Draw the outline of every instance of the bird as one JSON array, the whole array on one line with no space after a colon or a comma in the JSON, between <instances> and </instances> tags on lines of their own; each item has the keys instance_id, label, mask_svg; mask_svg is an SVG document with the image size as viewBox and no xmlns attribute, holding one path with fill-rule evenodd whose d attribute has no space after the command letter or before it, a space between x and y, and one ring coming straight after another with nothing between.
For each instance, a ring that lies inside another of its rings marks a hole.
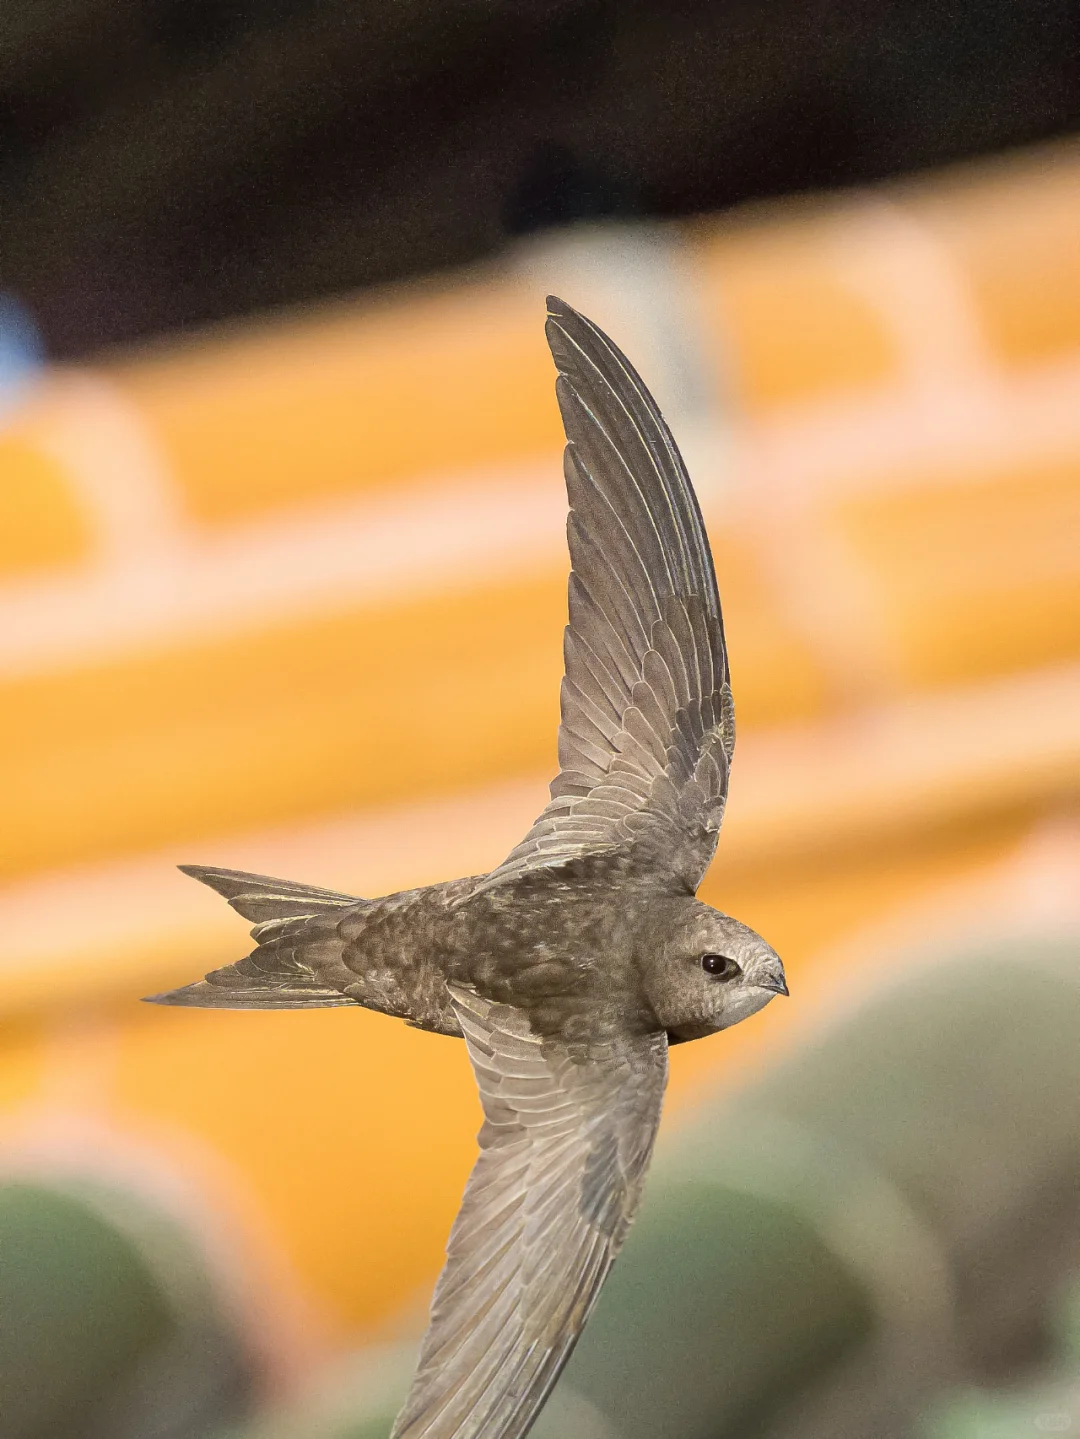
<instances>
[{"instance_id":1,"label":"bird","mask_svg":"<svg viewBox=\"0 0 1080 1439\"><path fill-rule=\"evenodd\" d=\"M556 777L547 804L519 844L491 872L370 899L222 868L181 866L254 924L252 953L150 1003L258 1010L359 1005L465 1041L483 1104L478 1156L452 1228L413 1382L391 1439L521 1439L530 1429L572 1351L635 1215L658 1129L671 1045L711 1035L745 1019L788 990L781 958L756 931L695 897L715 851L726 802L735 737L727 648L712 555L694 489L667 423L632 364L600 328L561 300L549 296L546 326L564 432L570 568Z\"/></svg>"}]
</instances>

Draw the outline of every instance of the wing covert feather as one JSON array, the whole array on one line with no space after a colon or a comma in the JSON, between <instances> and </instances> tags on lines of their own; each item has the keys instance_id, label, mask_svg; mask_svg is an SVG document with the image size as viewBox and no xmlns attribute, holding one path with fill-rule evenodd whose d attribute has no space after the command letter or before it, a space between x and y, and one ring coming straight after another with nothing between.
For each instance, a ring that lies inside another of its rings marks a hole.
<instances>
[{"instance_id":1,"label":"wing covert feather","mask_svg":"<svg viewBox=\"0 0 1080 1439\"><path fill-rule=\"evenodd\" d=\"M522 1011L483 1000L472 989L450 986L479 1086L485 1117L479 1140L480 1152L449 1239L446 1265L437 1285L416 1376L391 1439L521 1439L530 1427L571 1352L634 1215L658 1125L667 1070L667 1039L663 1034L596 1045L588 1058L573 1055L564 1045L534 1036Z\"/></svg>"}]
</instances>

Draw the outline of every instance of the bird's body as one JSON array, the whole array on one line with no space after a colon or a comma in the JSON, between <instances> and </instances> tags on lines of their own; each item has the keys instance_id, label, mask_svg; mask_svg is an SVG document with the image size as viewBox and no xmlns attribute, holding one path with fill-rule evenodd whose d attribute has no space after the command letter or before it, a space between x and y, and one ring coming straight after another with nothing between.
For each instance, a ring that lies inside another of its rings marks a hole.
<instances>
[{"instance_id":1,"label":"bird's body","mask_svg":"<svg viewBox=\"0 0 1080 1439\"><path fill-rule=\"evenodd\" d=\"M577 858L554 870L531 871L489 888L481 875L359 901L328 894L319 912L263 921L252 933L261 941L250 956L168 996L170 1004L209 1008L288 1008L352 1003L405 1020L416 1027L461 1038L463 1030L447 985L470 986L486 998L522 1009L535 1033L579 1047L614 1032L641 1034L664 1030L671 1041L694 1037L691 1024L669 1026L651 1001L646 983L650 960L682 924L716 913L688 896L665 892L629 868L625 856L617 852ZM241 913L274 902L273 880L187 865L185 871L222 892ZM313 900L324 892L304 887Z\"/></svg>"},{"instance_id":2,"label":"bird's body","mask_svg":"<svg viewBox=\"0 0 1080 1439\"><path fill-rule=\"evenodd\" d=\"M246 958L155 1000L167 1004L225 1008L289 1008L357 1004L466 1041L485 1107L480 1152L452 1233L416 1377L393 1439L522 1439L572 1349L636 1209L660 1114L670 1043L714 1033L757 1011L786 986L780 959L755 932L693 897L716 847L734 746L734 718L722 621L709 547L692 488L670 433L630 363L593 324L554 299L549 302L548 338L559 372L557 391L567 434L568 537L572 562L557 775L548 804L524 839L493 872L366 901L285 880L186 866L254 923L255 948Z\"/></svg>"}]
</instances>

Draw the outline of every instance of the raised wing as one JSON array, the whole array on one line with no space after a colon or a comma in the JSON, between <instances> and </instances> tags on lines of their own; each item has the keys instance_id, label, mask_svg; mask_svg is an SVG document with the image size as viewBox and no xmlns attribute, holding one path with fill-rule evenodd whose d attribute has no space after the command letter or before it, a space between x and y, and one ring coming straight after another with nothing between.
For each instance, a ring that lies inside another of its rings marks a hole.
<instances>
[{"instance_id":1,"label":"raised wing","mask_svg":"<svg viewBox=\"0 0 1080 1439\"><path fill-rule=\"evenodd\" d=\"M447 1262L437 1285L417 1373L390 1439L517 1439L526 1434L568 1358L624 1238L637 1205L659 1119L667 1070L666 1036L615 1040L579 1060L562 1045L534 1036L522 1011L485 1001L469 989L450 986L480 1090L485 1117L479 1140L481 1151L450 1236Z\"/></svg>"},{"instance_id":2,"label":"raised wing","mask_svg":"<svg viewBox=\"0 0 1080 1439\"><path fill-rule=\"evenodd\" d=\"M654 401L628 360L594 324L557 299L548 298L547 338L558 370L556 389L567 439L564 465L570 508L567 530L572 565L559 738L560 773L551 785L551 800L523 841L485 883L492 884L538 866L550 866L598 849L626 847L640 864L695 891L714 853L723 813L734 740L734 717L721 612L711 555L695 494L676 445Z\"/></svg>"}]
</instances>

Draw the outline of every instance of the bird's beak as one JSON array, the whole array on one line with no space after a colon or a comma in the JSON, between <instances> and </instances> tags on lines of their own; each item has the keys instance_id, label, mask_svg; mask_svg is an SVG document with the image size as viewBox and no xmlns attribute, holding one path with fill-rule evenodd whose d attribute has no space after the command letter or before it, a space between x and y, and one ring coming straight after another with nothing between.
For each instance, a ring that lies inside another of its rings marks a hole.
<instances>
[{"instance_id":1,"label":"bird's beak","mask_svg":"<svg viewBox=\"0 0 1080 1439\"><path fill-rule=\"evenodd\" d=\"M783 965L778 956L772 955L761 967L756 978L756 982L760 987L781 995L788 996L789 992Z\"/></svg>"}]
</instances>

